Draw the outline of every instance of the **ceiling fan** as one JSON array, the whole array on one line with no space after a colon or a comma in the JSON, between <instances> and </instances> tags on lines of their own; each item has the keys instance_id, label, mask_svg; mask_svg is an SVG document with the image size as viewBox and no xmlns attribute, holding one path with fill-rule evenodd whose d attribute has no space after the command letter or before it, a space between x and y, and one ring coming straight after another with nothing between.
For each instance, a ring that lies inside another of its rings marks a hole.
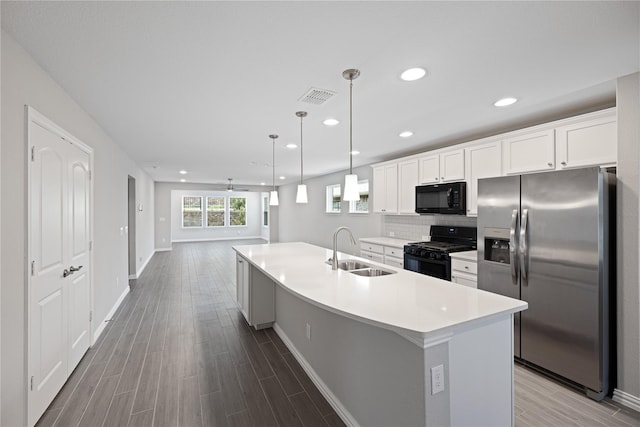
<instances>
[{"instance_id":1,"label":"ceiling fan","mask_svg":"<svg viewBox=\"0 0 640 427\"><path fill-rule=\"evenodd\" d=\"M230 192L237 191L249 191L249 189L245 188L234 188L232 181L233 180L232 178L228 178L228 183L226 191Z\"/></svg>"}]
</instances>

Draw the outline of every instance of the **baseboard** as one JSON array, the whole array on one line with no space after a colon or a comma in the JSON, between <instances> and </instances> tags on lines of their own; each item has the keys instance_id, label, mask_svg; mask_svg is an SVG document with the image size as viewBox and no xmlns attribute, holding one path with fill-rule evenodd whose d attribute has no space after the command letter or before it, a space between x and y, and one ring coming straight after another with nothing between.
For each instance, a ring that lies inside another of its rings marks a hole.
<instances>
[{"instance_id":1,"label":"baseboard","mask_svg":"<svg viewBox=\"0 0 640 427\"><path fill-rule=\"evenodd\" d=\"M151 253L143 264L138 271L137 271L135 276L134 279L137 278L141 277L142 274L144 270L152 258L155 253L155 251Z\"/></svg>"},{"instance_id":2,"label":"baseboard","mask_svg":"<svg viewBox=\"0 0 640 427\"><path fill-rule=\"evenodd\" d=\"M155 252L172 251L172 247L167 247L163 248L157 248L156 247Z\"/></svg>"},{"instance_id":3,"label":"baseboard","mask_svg":"<svg viewBox=\"0 0 640 427\"><path fill-rule=\"evenodd\" d=\"M93 338L91 344L91 345L95 344L102 333L108 324L109 320L112 318L124 299L130 291L129 285L127 285L122 293L109 312L101 323L97 328L93 334Z\"/></svg>"},{"instance_id":4,"label":"baseboard","mask_svg":"<svg viewBox=\"0 0 640 427\"><path fill-rule=\"evenodd\" d=\"M218 241L238 240L259 239L264 240L263 236L238 236L234 237L223 237L213 238L191 239L186 239L172 240L172 243L184 243L195 242Z\"/></svg>"},{"instance_id":5,"label":"baseboard","mask_svg":"<svg viewBox=\"0 0 640 427\"><path fill-rule=\"evenodd\" d=\"M272 326L275 331L310 378L338 415L347 426L355 427L359 427L359 425L355 419L328 387L320 378L311 366L296 348L277 323Z\"/></svg>"},{"instance_id":6,"label":"baseboard","mask_svg":"<svg viewBox=\"0 0 640 427\"><path fill-rule=\"evenodd\" d=\"M612 400L636 411L640 412L640 397L638 397L618 389L614 389Z\"/></svg>"}]
</instances>

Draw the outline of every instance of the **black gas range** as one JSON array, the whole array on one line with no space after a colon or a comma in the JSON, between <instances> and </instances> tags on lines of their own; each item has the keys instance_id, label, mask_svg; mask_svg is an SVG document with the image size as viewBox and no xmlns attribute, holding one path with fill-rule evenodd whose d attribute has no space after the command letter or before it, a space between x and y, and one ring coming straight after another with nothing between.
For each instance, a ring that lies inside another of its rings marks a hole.
<instances>
[{"instance_id":1,"label":"black gas range","mask_svg":"<svg viewBox=\"0 0 640 427\"><path fill-rule=\"evenodd\" d=\"M430 241L410 243L404 246L404 269L440 278L447 280L451 280L451 264L450 253L477 249L477 229L473 227L437 226L430 226Z\"/></svg>"}]
</instances>

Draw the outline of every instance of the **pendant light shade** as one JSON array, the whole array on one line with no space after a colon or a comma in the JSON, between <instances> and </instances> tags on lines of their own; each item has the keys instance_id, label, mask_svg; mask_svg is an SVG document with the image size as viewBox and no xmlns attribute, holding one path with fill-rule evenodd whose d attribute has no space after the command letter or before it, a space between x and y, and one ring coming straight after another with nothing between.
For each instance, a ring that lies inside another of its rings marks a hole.
<instances>
[{"instance_id":1,"label":"pendant light shade","mask_svg":"<svg viewBox=\"0 0 640 427\"><path fill-rule=\"evenodd\" d=\"M278 193L275 187L275 143L278 136L277 134L272 134L268 137L272 139L272 172L273 170L272 181L273 187L270 193L270 197L269 204L271 206L278 206L279 204Z\"/></svg>"},{"instance_id":2,"label":"pendant light shade","mask_svg":"<svg viewBox=\"0 0 640 427\"><path fill-rule=\"evenodd\" d=\"M302 204L304 203L308 203L307 192L307 186L303 182L303 118L307 116L307 112L303 111L299 111L295 113L300 119L300 166L301 170L300 175L300 183L297 188L296 203Z\"/></svg>"},{"instance_id":3,"label":"pendant light shade","mask_svg":"<svg viewBox=\"0 0 640 427\"><path fill-rule=\"evenodd\" d=\"M344 78L350 81L349 102L349 159L350 165L349 170L349 174L345 176L345 182L343 196L343 201L356 201L360 200L360 195L358 189L358 178L356 174L353 174L352 161L353 150L352 137L352 120L353 100L352 98L353 80L360 76L360 71L356 69L348 69L343 72Z\"/></svg>"},{"instance_id":4,"label":"pendant light shade","mask_svg":"<svg viewBox=\"0 0 640 427\"><path fill-rule=\"evenodd\" d=\"M307 190L307 186L304 184L300 184L297 186L296 203L308 203Z\"/></svg>"}]
</instances>

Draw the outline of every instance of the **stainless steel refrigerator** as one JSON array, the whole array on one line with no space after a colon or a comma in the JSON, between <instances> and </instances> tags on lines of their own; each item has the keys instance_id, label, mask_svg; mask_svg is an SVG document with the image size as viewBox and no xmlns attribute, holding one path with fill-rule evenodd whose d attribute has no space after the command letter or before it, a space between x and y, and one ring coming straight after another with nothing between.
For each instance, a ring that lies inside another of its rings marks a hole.
<instances>
[{"instance_id":1,"label":"stainless steel refrigerator","mask_svg":"<svg viewBox=\"0 0 640 427\"><path fill-rule=\"evenodd\" d=\"M615 175L597 167L553 172L482 179L478 183L478 288L526 301L530 307L514 317L514 350L517 358L548 373L554 374L585 390L589 397L600 401L609 391L610 363L614 336L609 329L616 323L611 321L615 264L614 256L615 220Z\"/></svg>"}]
</instances>

